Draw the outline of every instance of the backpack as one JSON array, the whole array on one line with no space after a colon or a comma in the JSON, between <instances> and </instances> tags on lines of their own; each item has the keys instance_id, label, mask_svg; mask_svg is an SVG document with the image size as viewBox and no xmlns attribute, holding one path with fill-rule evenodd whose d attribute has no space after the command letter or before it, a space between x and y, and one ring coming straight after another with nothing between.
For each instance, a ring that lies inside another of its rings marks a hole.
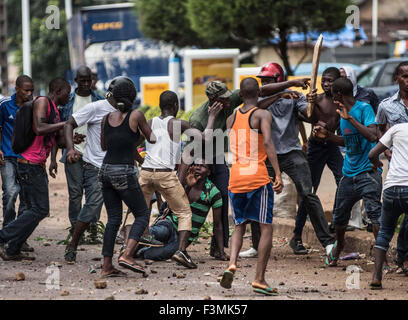
<instances>
[{"instance_id":1,"label":"backpack","mask_svg":"<svg viewBox=\"0 0 408 320\"><path fill-rule=\"evenodd\" d=\"M37 97L36 99L24 103L19 109L16 114L13 128L11 145L13 150L15 154L19 154L23 152L31 146L35 139L36 135L33 130L33 109L35 101L41 97ZM49 118L47 123L54 123L55 118L56 116L55 112L52 101L47 96L50 112Z\"/></svg>"}]
</instances>

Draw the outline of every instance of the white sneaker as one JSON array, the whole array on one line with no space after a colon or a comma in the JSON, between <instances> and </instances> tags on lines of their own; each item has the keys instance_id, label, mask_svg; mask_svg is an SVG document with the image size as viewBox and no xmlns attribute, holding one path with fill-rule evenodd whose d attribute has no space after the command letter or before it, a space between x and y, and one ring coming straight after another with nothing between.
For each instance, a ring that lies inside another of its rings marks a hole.
<instances>
[{"instance_id":1,"label":"white sneaker","mask_svg":"<svg viewBox=\"0 0 408 320\"><path fill-rule=\"evenodd\" d=\"M249 250L239 253L239 257L242 258L253 258L257 257L257 250L252 247Z\"/></svg>"}]
</instances>

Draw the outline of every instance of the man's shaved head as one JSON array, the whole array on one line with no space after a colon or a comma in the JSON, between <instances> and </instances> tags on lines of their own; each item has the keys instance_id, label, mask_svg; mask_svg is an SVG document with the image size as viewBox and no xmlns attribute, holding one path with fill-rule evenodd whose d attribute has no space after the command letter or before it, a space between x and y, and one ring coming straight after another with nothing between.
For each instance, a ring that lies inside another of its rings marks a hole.
<instances>
[{"instance_id":1,"label":"man's shaved head","mask_svg":"<svg viewBox=\"0 0 408 320\"><path fill-rule=\"evenodd\" d=\"M90 68L86 66L80 66L77 70L76 74L76 78L81 77L88 77L88 75L91 79L92 75L92 72Z\"/></svg>"},{"instance_id":2,"label":"man's shaved head","mask_svg":"<svg viewBox=\"0 0 408 320\"><path fill-rule=\"evenodd\" d=\"M240 82L240 89L241 95L243 99L247 99L256 98L259 94L259 85L256 79L252 78L246 78Z\"/></svg>"}]
</instances>

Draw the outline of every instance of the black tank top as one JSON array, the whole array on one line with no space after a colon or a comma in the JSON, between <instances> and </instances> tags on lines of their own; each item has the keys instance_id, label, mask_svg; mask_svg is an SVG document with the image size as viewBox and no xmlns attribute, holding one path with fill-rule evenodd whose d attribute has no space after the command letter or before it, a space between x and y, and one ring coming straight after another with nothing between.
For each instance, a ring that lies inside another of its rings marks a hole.
<instances>
[{"instance_id":1,"label":"black tank top","mask_svg":"<svg viewBox=\"0 0 408 320\"><path fill-rule=\"evenodd\" d=\"M139 130L135 133L130 127L129 121L130 117L131 111L129 111L125 118L119 126L114 127L109 124L109 115L107 116L104 127L104 131L105 143L107 150L103 163L106 164L125 164L134 165L134 150L136 141L138 140L140 135Z\"/></svg>"}]
</instances>

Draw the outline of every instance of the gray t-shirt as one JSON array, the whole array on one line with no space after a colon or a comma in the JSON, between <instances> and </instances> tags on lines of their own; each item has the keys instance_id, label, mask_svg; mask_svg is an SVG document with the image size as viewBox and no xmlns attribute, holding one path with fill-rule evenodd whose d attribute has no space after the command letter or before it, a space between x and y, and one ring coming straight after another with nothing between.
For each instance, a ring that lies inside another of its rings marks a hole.
<instances>
[{"instance_id":1,"label":"gray t-shirt","mask_svg":"<svg viewBox=\"0 0 408 320\"><path fill-rule=\"evenodd\" d=\"M304 95L300 95L299 99L279 99L269 106L268 110L273 116L271 131L273 142L274 142L277 154L285 154L294 150L302 150L302 148L299 140L298 113L304 111L307 107L307 101ZM264 97L259 99L260 101L269 97Z\"/></svg>"},{"instance_id":2,"label":"gray t-shirt","mask_svg":"<svg viewBox=\"0 0 408 320\"><path fill-rule=\"evenodd\" d=\"M106 153L101 147L101 124L104 116L111 112L117 111L107 100L100 100L89 104L88 104L72 115L79 128L87 123L87 128L86 137L87 141L84 154L83 155L83 160L99 168L101 167Z\"/></svg>"}]
</instances>

